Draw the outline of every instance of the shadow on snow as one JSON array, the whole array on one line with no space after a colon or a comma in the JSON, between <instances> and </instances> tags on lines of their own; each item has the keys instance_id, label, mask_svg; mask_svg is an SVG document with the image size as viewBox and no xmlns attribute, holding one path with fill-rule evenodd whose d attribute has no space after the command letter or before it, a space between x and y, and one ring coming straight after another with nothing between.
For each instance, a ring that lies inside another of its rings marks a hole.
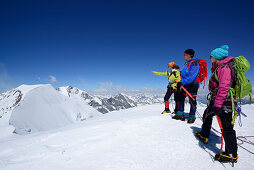
<instances>
[{"instance_id":1,"label":"shadow on snow","mask_svg":"<svg viewBox=\"0 0 254 170\"><path fill-rule=\"evenodd\" d=\"M201 142L199 142L199 147L200 147L205 150L210 156L213 161L214 161L214 155L221 152L219 148L215 145L221 143L221 137L217 135L217 134L212 131L210 133L209 139L207 144L205 144ZM194 126L190 127L192 130L193 134L195 137L196 138L195 134L198 130L200 133L201 129L202 128L195 127ZM208 150L209 150L213 152L214 154L213 156L210 152L206 151Z\"/></svg>"}]
</instances>

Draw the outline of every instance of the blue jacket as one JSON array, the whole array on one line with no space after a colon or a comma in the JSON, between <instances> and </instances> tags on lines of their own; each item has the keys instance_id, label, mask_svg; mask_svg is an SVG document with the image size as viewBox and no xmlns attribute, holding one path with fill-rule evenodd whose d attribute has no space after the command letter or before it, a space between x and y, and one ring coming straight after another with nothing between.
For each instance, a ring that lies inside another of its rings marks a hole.
<instances>
[{"instance_id":1,"label":"blue jacket","mask_svg":"<svg viewBox=\"0 0 254 170\"><path fill-rule=\"evenodd\" d=\"M181 82L183 86L189 85L192 84L200 84L197 82L195 82L196 77L197 78L199 71L200 67L198 63L198 58L197 60L197 58L193 58L188 60L187 61L185 64L181 74L182 79ZM190 68L188 68L188 64L193 60L197 61L197 62L192 62L190 66Z\"/></svg>"}]
</instances>

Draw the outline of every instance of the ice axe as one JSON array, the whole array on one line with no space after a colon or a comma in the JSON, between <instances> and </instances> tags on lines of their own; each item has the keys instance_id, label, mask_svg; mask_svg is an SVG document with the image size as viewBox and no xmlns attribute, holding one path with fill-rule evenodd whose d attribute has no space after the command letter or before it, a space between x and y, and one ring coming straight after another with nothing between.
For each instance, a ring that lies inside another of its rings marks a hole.
<instances>
[{"instance_id":1,"label":"ice axe","mask_svg":"<svg viewBox=\"0 0 254 170\"><path fill-rule=\"evenodd\" d=\"M192 100L194 100L192 95L181 85L181 87ZM176 83L179 83L177 82L179 81L175 80Z\"/></svg>"}]
</instances>

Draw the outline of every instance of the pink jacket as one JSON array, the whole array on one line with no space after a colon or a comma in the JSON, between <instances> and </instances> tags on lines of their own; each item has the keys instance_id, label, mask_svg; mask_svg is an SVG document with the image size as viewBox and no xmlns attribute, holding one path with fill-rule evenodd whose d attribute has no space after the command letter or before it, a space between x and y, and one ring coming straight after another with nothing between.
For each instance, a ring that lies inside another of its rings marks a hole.
<instances>
[{"instance_id":1,"label":"pink jacket","mask_svg":"<svg viewBox=\"0 0 254 170\"><path fill-rule=\"evenodd\" d=\"M228 65L223 65L217 69L217 74L219 81L219 82L216 81L214 76L213 74L209 81L209 91L212 92L213 95L215 99L214 106L217 107L222 107L223 104L226 99L230 100L228 96L228 92L231 87L232 82L231 77L231 70ZM230 57L226 58L217 63L213 63L212 70L214 70L220 65L226 63L227 63L234 58L233 57ZM214 91L215 88L218 88L218 91Z\"/></svg>"}]
</instances>

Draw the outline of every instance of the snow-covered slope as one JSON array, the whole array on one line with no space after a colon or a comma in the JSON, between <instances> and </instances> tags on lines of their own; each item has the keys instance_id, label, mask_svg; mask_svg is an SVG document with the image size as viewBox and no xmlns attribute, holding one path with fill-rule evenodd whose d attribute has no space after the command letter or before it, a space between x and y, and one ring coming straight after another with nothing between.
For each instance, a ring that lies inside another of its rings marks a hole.
<instances>
[{"instance_id":1,"label":"snow-covered slope","mask_svg":"<svg viewBox=\"0 0 254 170\"><path fill-rule=\"evenodd\" d=\"M128 95L121 93L118 94L113 96L107 95L108 96L95 95L91 95L87 93L87 92L71 86L66 86L68 87L63 87L57 88L58 91L67 96L71 98L78 98L83 100L96 109L100 112L102 113L106 113L117 110L130 108L135 107L138 105L143 105L150 104L161 103L163 102L163 98L161 95L141 94L132 95Z\"/></svg>"},{"instance_id":2,"label":"snow-covered slope","mask_svg":"<svg viewBox=\"0 0 254 170\"><path fill-rule=\"evenodd\" d=\"M43 85L22 85L17 88L11 90L4 93L0 94L0 106L1 110L0 117L0 132L1 136L0 137L5 137L5 135L10 135L15 129L13 126L9 125L9 121L13 111L16 107L25 97L28 92L34 88L42 86Z\"/></svg>"},{"instance_id":3,"label":"snow-covered slope","mask_svg":"<svg viewBox=\"0 0 254 170\"><path fill-rule=\"evenodd\" d=\"M13 110L18 104L21 100L23 100L27 93L31 90L38 87L43 86L41 85L22 85L15 89L13 89L4 93L0 94L0 107L2 112L1 115L0 113L1 121L2 122L8 122L11 115L11 113Z\"/></svg>"},{"instance_id":4,"label":"snow-covered slope","mask_svg":"<svg viewBox=\"0 0 254 170\"><path fill-rule=\"evenodd\" d=\"M135 107L124 110L116 111L93 118L83 122L66 127L40 133L23 136L19 135L2 139L0 137L0 170L15 170L19 169L26 170L30 169L33 170L96 170L148 170L193 169L198 170L209 169L213 170L221 169L244 170L250 170L254 169L254 155L239 147L238 152L240 158L233 169L230 164L222 164L213 160L212 156L220 151L220 135L213 132L209 139L209 143L205 145L199 142L194 136L195 131L199 130L202 124L200 118L193 124L188 124L182 121L173 120L170 115L161 115L160 113L163 108L162 104ZM243 106L243 112L249 116L242 119L243 126L241 129L237 124L235 128L238 136L253 136L254 128L254 105ZM240 145L254 152L254 147L247 143ZM206 107L198 106L198 113L201 115ZM219 130L218 124L214 118L213 127ZM253 142L254 138L247 138L245 139ZM186 107L186 111L190 108ZM242 142L238 141L239 145Z\"/></svg>"},{"instance_id":5,"label":"snow-covered slope","mask_svg":"<svg viewBox=\"0 0 254 170\"><path fill-rule=\"evenodd\" d=\"M247 96L240 101L244 104L249 104L250 102L250 96ZM254 88L252 90L251 101L252 105L254 102Z\"/></svg>"},{"instance_id":6,"label":"snow-covered slope","mask_svg":"<svg viewBox=\"0 0 254 170\"><path fill-rule=\"evenodd\" d=\"M9 125L9 121L11 114L13 110L16 106L21 100L22 98L22 94L20 90L14 89L9 91L8 91L4 93L0 94L0 106L1 110L0 115L0 137L2 137L2 138L9 135L13 132L15 128L14 127Z\"/></svg>"},{"instance_id":7,"label":"snow-covered slope","mask_svg":"<svg viewBox=\"0 0 254 170\"><path fill-rule=\"evenodd\" d=\"M90 95L86 92L77 88L69 86L65 87L61 87L57 89L60 92L65 95L70 97L71 98L77 98L81 99L85 101L91 106L98 110L98 111L102 113L107 113L116 110L125 109L137 106L137 104L126 95L122 94L119 94L115 96L107 98L106 97L96 96L92 96Z\"/></svg>"},{"instance_id":8,"label":"snow-covered slope","mask_svg":"<svg viewBox=\"0 0 254 170\"><path fill-rule=\"evenodd\" d=\"M98 111L102 113L107 113L112 111L131 108L140 105L158 103L162 101L158 99L158 96L142 95L129 96L121 93L114 96L91 96L85 91L69 86L65 87L61 87L56 90L50 85L22 85L17 88L1 94L0 97L0 106L1 110L0 117L0 131L3 134L9 134L9 132L13 132L15 127L15 132L19 134L25 134L33 132L48 130L59 127L68 125L77 121L83 120L98 114Z\"/></svg>"},{"instance_id":9,"label":"snow-covered slope","mask_svg":"<svg viewBox=\"0 0 254 170\"><path fill-rule=\"evenodd\" d=\"M57 91L50 85L35 85L37 86L22 85L22 86L2 94L0 98L0 106L2 109L2 118L0 118L0 131L5 131L7 128L13 131L13 127L15 127L15 132L19 134L25 134L33 132L49 130L52 129L68 125L72 123L86 119L100 114L99 112L90 106L82 100L70 98L63 95Z\"/></svg>"},{"instance_id":10,"label":"snow-covered slope","mask_svg":"<svg viewBox=\"0 0 254 170\"><path fill-rule=\"evenodd\" d=\"M129 97L139 105L149 105L159 103L163 103L164 101L164 95L161 95L157 94L159 95L149 94L135 94L137 95L133 95ZM173 98L173 95L172 96Z\"/></svg>"}]
</instances>

